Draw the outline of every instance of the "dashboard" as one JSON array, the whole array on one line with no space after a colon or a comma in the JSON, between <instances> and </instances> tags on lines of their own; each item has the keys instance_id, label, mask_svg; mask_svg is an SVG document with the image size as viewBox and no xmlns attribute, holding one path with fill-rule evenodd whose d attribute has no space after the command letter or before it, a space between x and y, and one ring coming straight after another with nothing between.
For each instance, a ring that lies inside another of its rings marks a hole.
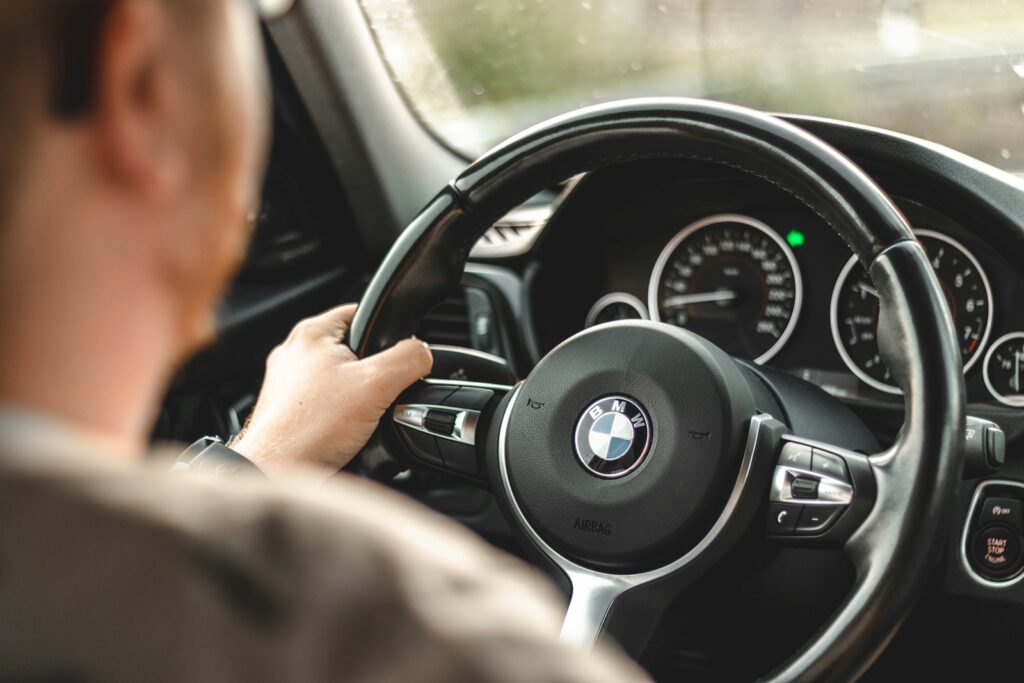
<instances>
[{"instance_id":1,"label":"dashboard","mask_svg":"<svg viewBox=\"0 0 1024 683\"><path fill-rule=\"evenodd\" d=\"M592 325L622 319L651 319L690 329L741 359L798 376L845 400L900 404L900 394L879 352L878 337L889 333L870 277L823 218L765 181L709 169L663 166L640 184L637 171L580 181L551 221L570 237L554 241L544 259L553 268L559 261L572 263L574 284L533 300L538 334L564 335ZM961 349L969 403L1016 411L1024 409L1024 321L1024 281L1018 265L986 241L973 226L954 220L919 199L892 194L928 255L943 290Z\"/></svg>"}]
</instances>

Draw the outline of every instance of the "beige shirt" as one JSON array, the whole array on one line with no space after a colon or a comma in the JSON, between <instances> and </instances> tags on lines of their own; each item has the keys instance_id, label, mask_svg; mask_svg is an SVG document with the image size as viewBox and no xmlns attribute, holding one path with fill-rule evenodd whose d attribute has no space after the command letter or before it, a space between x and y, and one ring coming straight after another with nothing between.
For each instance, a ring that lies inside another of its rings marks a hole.
<instances>
[{"instance_id":1,"label":"beige shirt","mask_svg":"<svg viewBox=\"0 0 1024 683\"><path fill-rule=\"evenodd\" d=\"M633 664L613 652L582 653L556 640L564 608L548 585L522 563L489 547L467 531L395 493L356 478L345 477L325 485L309 482L213 481L105 458L101 445L50 420L4 410L0 414L0 680L129 682L284 681L429 681L590 682L646 680Z\"/></svg>"}]
</instances>

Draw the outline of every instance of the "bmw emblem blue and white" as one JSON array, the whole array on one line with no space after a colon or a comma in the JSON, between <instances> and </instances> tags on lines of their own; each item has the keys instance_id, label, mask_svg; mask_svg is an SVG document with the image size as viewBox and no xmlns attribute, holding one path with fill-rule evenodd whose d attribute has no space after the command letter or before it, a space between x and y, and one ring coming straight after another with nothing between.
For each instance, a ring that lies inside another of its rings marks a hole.
<instances>
[{"instance_id":1,"label":"bmw emblem blue and white","mask_svg":"<svg viewBox=\"0 0 1024 683\"><path fill-rule=\"evenodd\" d=\"M623 476L636 469L647 455L650 448L652 432L649 418L644 410L635 400L622 396L610 396L601 399L590 405L577 422L575 438L576 453L581 462L591 473L604 478L614 478Z\"/></svg>"}]
</instances>

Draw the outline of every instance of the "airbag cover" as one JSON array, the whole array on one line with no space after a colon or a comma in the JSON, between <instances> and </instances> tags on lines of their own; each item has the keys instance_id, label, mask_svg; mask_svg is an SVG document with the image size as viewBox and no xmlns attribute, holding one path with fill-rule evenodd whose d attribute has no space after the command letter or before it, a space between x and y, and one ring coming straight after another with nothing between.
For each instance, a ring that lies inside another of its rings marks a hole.
<instances>
[{"instance_id":1,"label":"airbag cover","mask_svg":"<svg viewBox=\"0 0 1024 683\"><path fill-rule=\"evenodd\" d=\"M598 326L571 338L547 355L523 384L509 417L504 453L513 496L536 531L556 551L582 564L611 570L642 571L681 557L707 533L723 508L739 470L747 424L754 411L753 398L743 375L730 357L706 340L679 328L661 323L630 321ZM620 478L608 479L588 470L577 453L577 429L595 424L583 414L604 397L625 397L641 407L650 421L650 451L637 467Z\"/></svg>"}]
</instances>

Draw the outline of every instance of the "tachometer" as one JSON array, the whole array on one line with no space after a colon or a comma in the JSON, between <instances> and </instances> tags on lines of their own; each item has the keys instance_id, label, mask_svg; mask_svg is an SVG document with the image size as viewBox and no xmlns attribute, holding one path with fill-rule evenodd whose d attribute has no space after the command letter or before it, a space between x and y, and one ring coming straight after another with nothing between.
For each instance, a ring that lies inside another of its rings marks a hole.
<instances>
[{"instance_id":1,"label":"tachometer","mask_svg":"<svg viewBox=\"0 0 1024 683\"><path fill-rule=\"evenodd\" d=\"M952 315L966 373L977 361L988 338L992 322L992 293L987 276L975 256L957 241L943 234L927 230L916 230L915 234L924 248L940 282ZM890 372L880 357L877 340L879 296L865 270L853 256L840 274L833 293L831 308L831 323L834 340L839 353L850 370L868 385L885 392L899 394L901 390L893 384Z\"/></svg>"},{"instance_id":2,"label":"tachometer","mask_svg":"<svg viewBox=\"0 0 1024 683\"><path fill-rule=\"evenodd\" d=\"M799 315L802 299L802 282L795 258L790 248L775 231L761 221L744 215L722 214L705 218L686 227L667 244L656 263L649 286L649 308L653 319L683 327L706 338L734 356L763 363L775 356L789 338Z\"/></svg>"}]
</instances>

